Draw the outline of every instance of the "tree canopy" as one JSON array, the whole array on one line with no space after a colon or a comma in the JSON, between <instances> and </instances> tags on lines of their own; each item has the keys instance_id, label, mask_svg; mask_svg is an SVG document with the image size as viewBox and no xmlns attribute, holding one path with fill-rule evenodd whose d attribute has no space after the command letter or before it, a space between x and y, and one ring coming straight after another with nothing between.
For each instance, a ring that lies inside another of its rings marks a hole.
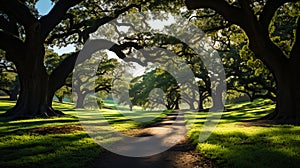
<instances>
[{"instance_id":1,"label":"tree canopy","mask_svg":"<svg viewBox=\"0 0 300 168\"><path fill-rule=\"evenodd\" d=\"M249 44L249 49L254 52L255 56L261 60L270 70L274 75L276 82L277 91L276 111L265 118L281 123L291 123L295 124L300 122L299 112L300 108L297 102L300 100L298 84L300 82L298 65L300 60L299 56L300 52L299 46L300 40L299 11L298 13L299 3L297 0L250 0L228 1L224 0L198 1L186 0L185 3L189 9L203 9L208 8L215 11L227 21L240 27L244 31L248 38ZM288 23L290 29L282 29L282 23ZM287 40L287 36L291 47L286 47L285 42Z\"/></svg>"}]
</instances>

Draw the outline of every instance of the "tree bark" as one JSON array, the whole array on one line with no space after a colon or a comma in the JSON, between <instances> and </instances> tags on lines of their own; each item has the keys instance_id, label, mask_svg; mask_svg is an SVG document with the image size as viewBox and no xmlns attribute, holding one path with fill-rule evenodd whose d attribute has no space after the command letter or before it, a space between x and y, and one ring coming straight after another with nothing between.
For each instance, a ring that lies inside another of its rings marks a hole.
<instances>
[{"instance_id":1,"label":"tree bark","mask_svg":"<svg viewBox=\"0 0 300 168\"><path fill-rule=\"evenodd\" d=\"M294 67L291 65L288 67L286 67L286 71L280 75L281 74L276 74L274 75L278 77L277 84L277 93L276 108L274 112L262 118L262 119L266 120L270 120L275 123L278 124L287 124L300 125L299 105L298 105L300 100L299 97L300 85L298 85L299 83L299 76L296 75L295 71L294 71L296 67Z\"/></svg>"},{"instance_id":2,"label":"tree bark","mask_svg":"<svg viewBox=\"0 0 300 168\"><path fill-rule=\"evenodd\" d=\"M84 108L84 99L85 101L86 94L82 93L77 93L76 108Z\"/></svg>"},{"instance_id":3,"label":"tree bark","mask_svg":"<svg viewBox=\"0 0 300 168\"><path fill-rule=\"evenodd\" d=\"M10 95L9 100L16 101L18 99L19 87L20 86L17 86L11 91L9 97Z\"/></svg>"},{"instance_id":4,"label":"tree bark","mask_svg":"<svg viewBox=\"0 0 300 168\"><path fill-rule=\"evenodd\" d=\"M63 97L61 96L59 96L57 97L59 102L62 103L63 103Z\"/></svg>"},{"instance_id":5,"label":"tree bark","mask_svg":"<svg viewBox=\"0 0 300 168\"><path fill-rule=\"evenodd\" d=\"M8 117L19 118L43 117L56 116L64 114L54 110L48 100L48 77L47 73L37 66L30 69L27 67L18 67L20 83L20 90L19 97L15 106L4 114Z\"/></svg>"},{"instance_id":6,"label":"tree bark","mask_svg":"<svg viewBox=\"0 0 300 168\"><path fill-rule=\"evenodd\" d=\"M217 90L212 90L212 93L210 94L214 95L212 97L213 106L211 108L212 111L217 111L224 110L223 97L222 99L223 95L223 92L226 90L222 90L222 88L219 84L216 89Z\"/></svg>"},{"instance_id":7,"label":"tree bark","mask_svg":"<svg viewBox=\"0 0 300 168\"><path fill-rule=\"evenodd\" d=\"M204 99L202 95L200 94L202 93L200 93L198 105L198 112L200 112L204 111L203 103Z\"/></svg>"},{"instance_id":8,"label":"tree bark","mask_svg":"<svg viewBox=\"0 0 300 168\"><path fill-rule=\"evenodd\" d=\"M40 23L36 22L26 28L27 34L26 40L24 44L24 50L18 52L14 57L23 58L21 59L13 59L19 76L20 88L19 97L15 106L4 114L4 116L16 118L46 117L62 115L63 113L59 111L55 111L52 107L52 96L51 101L48 95L49 91L49 76L46 71L44 64L44 56L45 52L44 46L41 39L41 30Z\"/></svg>"}]
</instances>

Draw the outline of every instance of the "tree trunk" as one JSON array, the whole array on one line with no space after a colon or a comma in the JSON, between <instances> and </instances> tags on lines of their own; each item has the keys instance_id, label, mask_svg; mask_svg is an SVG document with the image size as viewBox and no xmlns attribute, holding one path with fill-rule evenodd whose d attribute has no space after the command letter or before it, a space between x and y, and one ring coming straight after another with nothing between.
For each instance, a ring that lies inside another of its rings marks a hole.
<instances>
[{"instance_id":1,"label":"tree trunk","mask_svg":"<svg viewBox=\"0 0 300 168\"><path fill-rule=\"evenodd\" d=\"M19 97L15 106L4 114L8 117L19 118L43 117L56 116L64 114L54 110L51 106L48 101L48 75L41 69L37 68L38 66L31 68L36 70L31 71L27 68L19 68L20 90Z\"/></svg>"},{"instance_id":2,"label":"tree trunk","mask_svg":"<svg viewBox=\"0 0 300 168\"><path fill-rule=\"evenodd\" d=\"M61 96L59 96L57 97L59 102L62 103L63 103L63 97Z\"/></svg>"},{"instance_id":3,"label":"tree trunk","mask_svg":"<svg viewBox=\"0 0 300 168\"><path fill-rule=\"evenodd\" d=\"M86 94L81 93L77 93L76 108L84 108L84 102L86 95Z\"/></svg>"},{"instance_id":4,"label":"tree trunk","mask_svg":"<svg viewBox=\"0 0 300 168\"><path fill-rule=\"evenodd\" d=\"M19 51L18 53L12 61L15 63L17 71L19 76L20 88L19 96L16 105L5 113L4 116L16 118L48 117L53 116L63 115L63 113L59 111L54 110L51 104L53 100L48 98L49 88L49 76L46 71L44 64L44 57L45 51L43 43L41 41L40 33L41 28L38 22L30 26L27 30L28 32L28 36L26 36L25 47L24 51Z\"/></svg>"},{"instance_id":5,"label":"tree trunk","mask_svg":"<svg viewBox=\"0 0 300 168\"><path fill-rule=\"evenodd\" d=\"M280 124L287 124L300 125L299 107L300 97L300 89L299 80L300 78L296 71L294 66L290 65L288 68L287 66L285 70L286 71L281 74L274 74L277 78L277 93L276 108L274 112L262 118L268 120L272 120L273 123Z\"/></svg>"},{"instance_id":6,"label":"tree trunk","mask_svg":"<svg viewBox=\"0 0 300 168\"><path fill-rule=\"evenodd\" d=\"M211 94L213 95L212 98L213 106L211 108L212 111L217 111L224 110L223 98L223 94L224 90L219 84L214 91L214 89L213 89Z\"/></svg>"},{"instance_id":7,"label":"tree trunk","mask_svg":"<svg viewBox=\"0 0 300 168\"><path fill-rule=\"evenodd\" d=\"M204 101L203 96L199 96L198 108L198 112L200 112L204 111L203 102Z\"/></svg>"},{"instance_id":8,"label":"tree trunk","mask_svg":"<svg viewBox=\"0 0 300 168\"><path fill-rule=\"evenodd\" d=\"M16 82L18 82L15 86L13 90L11 91L9 96L11 97L9 99L13 101L16 101L18 98L18 96L20 88L19 84L19 80Z\"/></svg>"},{"instance_id":9,"label":"tree trunk","mask_svg":"<svg viewBox=\"0 0 300 168\"><path fill-rule=\"evenodd\" d=\"M174 109L176 110L180 109L179 105L179 101L178 98L175 102L175 106Z\"/></svg>"}]
</instances>

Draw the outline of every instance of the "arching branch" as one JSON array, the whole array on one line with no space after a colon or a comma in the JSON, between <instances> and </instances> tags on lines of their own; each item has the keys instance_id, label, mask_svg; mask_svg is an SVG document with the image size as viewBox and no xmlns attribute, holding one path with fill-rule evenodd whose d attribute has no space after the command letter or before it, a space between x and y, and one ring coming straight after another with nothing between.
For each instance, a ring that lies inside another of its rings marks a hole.
<instances>
[{"instance_id":1,"label":"arching branch","mask_svg":"<svg viewBox=\"0 0 300 168\"><path fill-rule=\"evenodd\" d=\"M59 0L54 6L52 10L46 15L42 17L41 17L40 21L42 28L42 38L45 39L46 39L49 34L61 21L65 17L66 13L69 9L82 1L83 0Z\"/></svg>"},{"instance_id":2,"label":"arching branch","mask_svg":"<svg viewBox=\"0 0 300 168\"><path fill-rule=\"evenodd\" d=\"M17 56L21 54L18 54L24 50L24 43L18 38L9 33L5 32L0 30L0 35L1 39L0 40L0 49L1 49L7 52L8 55L10 56L12 56L7 58L9 59L12 57L17 57Z\"/></svg>"},{"instance_id":3,"label":"arching branch","mask_svg":"<svg viewBox=\"0 0 300 168\"><path fill-rule=\"evenodd\" d=\"M261 14L260 13L260 18L259 20L262 25L265 29L265 31L268 31L269 25L274 15L278 8L286 3L291 2L296 2L300 0L267 0L266 4L265 5Z\"/></svg>"},{"instance_id":4,"label":"arching branch","mask_svg":"<svg viewBox=\"0 0 300 168\"><path fill-rule=\"evenodd\" d=\"M185 2L188 9L208 8L212 9L216 11L221 14L224 18L232 23L240 25L240 24L244 22L243 17L241 14L242 13L241 9L236 7L232 6L225 1L223 0L186 0Z\"/></svg>"},{"instance_id":5,"label":"arching branch","mask_svg":"<svg viewBox=\"0 0 300 168\"><path fill-rule=\"evenodd\" d=\"M6 14L11 15L21 24L25 27L25 31L26 30L33 25L37 23L38 20L34 17L28 8L24 4L17 0L3 0L1 1L0 2L0 10L4 11Z\"/></svg>"}]
</instances>

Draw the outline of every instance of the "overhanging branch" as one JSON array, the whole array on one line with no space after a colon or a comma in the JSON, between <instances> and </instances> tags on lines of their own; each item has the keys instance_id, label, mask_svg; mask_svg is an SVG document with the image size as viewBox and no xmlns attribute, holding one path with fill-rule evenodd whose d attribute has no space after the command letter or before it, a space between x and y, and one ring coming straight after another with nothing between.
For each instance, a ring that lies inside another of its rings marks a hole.
<instances>
[{"instance_id":1,"label":"overhanging branch","mask_svg":"<svg viewBox=\"0 0 300 168\"><path fill-rule=\"evenodd\" d=\"M265 31L268 31L269 25L274 15L278 8L286 3L291 2L296 2L300 0L267 0L266 4L265 5L261 14L260 13L260 18L259 20L262 25L265 29Z\"/></svg>"},{"instance_id":2,"label":"overhanging branch","mask_svg":"<svg viewBox=\"0 0 300 168\"><path fill-rule=\"evenodd\" d=\"M294 60L297 65L300 61L300 57L299 59L300 55L299 56L300 52L300 18L298 18L297 23L297 27L295 37L296 35L295 40L293 47L291 51L291 57L290 57L293 62Z\"/></svg>"},{"instance_id":3,"label":"overhanging branch","mask_svg":"<svg viewBox=\"0 0 300 168\"><path fill-rule=\"evenodd\" d=\"M186 0L185 2L188 9L189 9L210 8L221 14L224 18L234 24L240 25L243 21L243 18L241 9L236 7L232 6L225 1L223 0Z\"/></svg>"},{"instance_id":4,"label":"overhanging branch","mask_svg":"<svg viewBox=\"0 0 300 168\"><path fill-rule=\"evenodd\" d=\"M38 20L35 18L27 7L19 1L17 0L3 0L1 1L0 2L0 10L3 10L6 14L11 15L21 24L24 25L25 29L27 29L33 25L37 23Z\"/></svg>"},{"instance_id":5,"label":"overhanging branch","mask_svg":"<svg viewBox=\"0 0 300 168\"><path fill-rule=\"evenodd\" d=\"M94 32L101 26L117 18L122 14L128 11L133 8L141 8L139 7L143 4L132 4L128 6L114 12L113 16L108 16L95 20L92 25L91 25L81 33L83 40L84 41L88 40L90 34Z\"/></svg>"},{"instance_id":6,"label":"overhanging branch","mask_svg":"<svg viewBox=\"0 0 300 168\"><path fill-rule=\"evenodd\" d=\"M42 28L42 37L43 39L47 38L48 34L62 21L65 16L67 11L72 7L81 2L83 0L59 0L54 6L52 10L46 15L42 17L41 17L40 21Z\"/></svg>"},{"instance_id":7,"label":"overhanging branch","mask_svg":"<svg viewBox=\"0 0 300 168\"><path fill-rule=\"evenodd\" d=\"M16 56L18 56L20 52L22 52L24 49L24 43L18 38L9 33L5 32L0 30L0 38L1 36L0 43L0 49L1 49L7 52L7 54L8 54L15 57Z\"/></svg>"}]
</instances>

